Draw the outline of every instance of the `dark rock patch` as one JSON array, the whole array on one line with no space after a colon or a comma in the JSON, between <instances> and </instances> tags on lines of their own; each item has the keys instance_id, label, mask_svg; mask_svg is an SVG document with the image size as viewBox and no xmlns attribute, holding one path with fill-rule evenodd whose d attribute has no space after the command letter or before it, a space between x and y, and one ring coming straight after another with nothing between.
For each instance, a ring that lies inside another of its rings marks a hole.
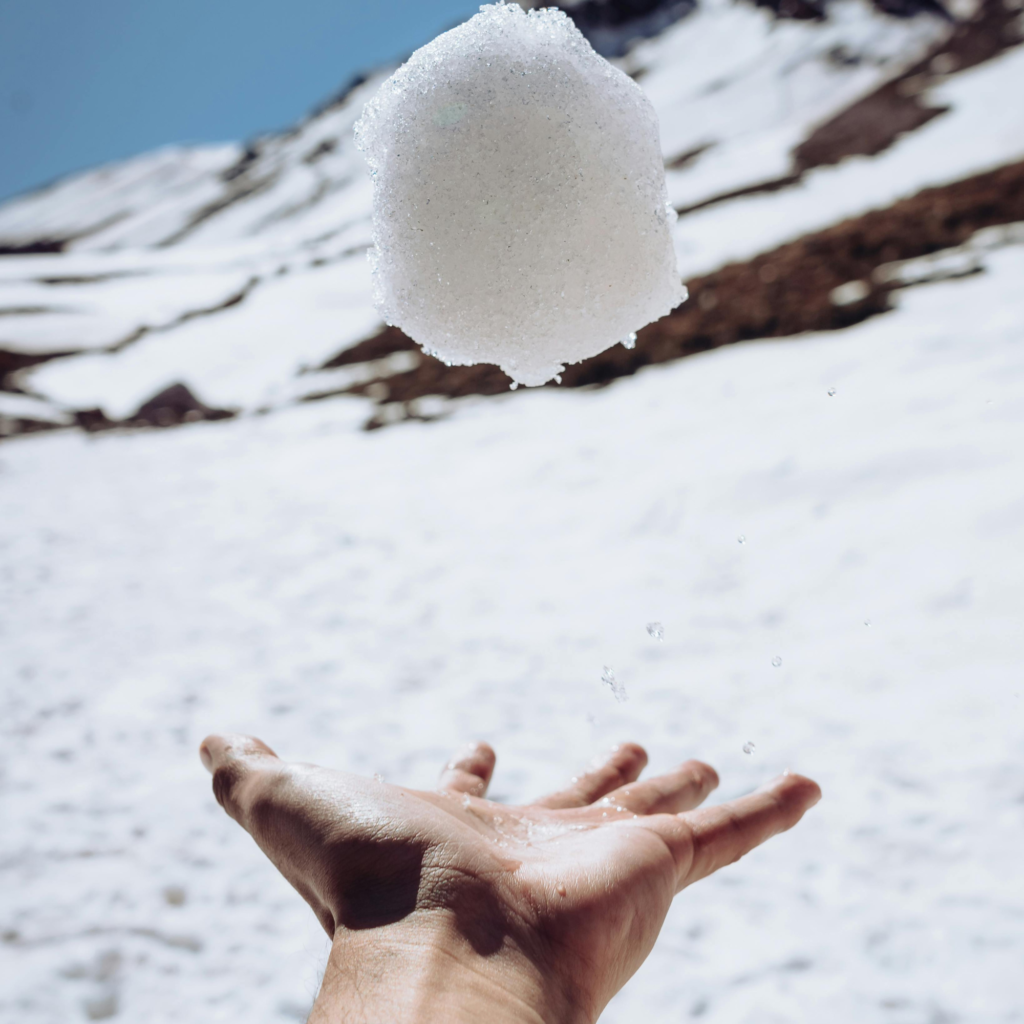
<instances>
[{"instance_id":1,"label":"dark rock patch","mask_svg":"<svg viewBox=\"0 0 1024 1024\"><path fill-rule=\"evenodd\" d=\"M21 392L22 388L18 386L15 377L20 371L56 358L60 358L76 354L75 350L45 353L23 353L0 348L0 391Z\"/></svg>"},{"instance_id":2,"label":"dark rock patch","mask_svg":"<svg viewBox=\"0 0 1024 1024\"><path fill-rule=\"evenodd\" d=\"M100 408L80 410L75 413L76 425L89 433L128 428L172 427L194 422L230 419L237 415L234 411L210 407L197 398L184 383L176 383L164 389L142 404L136 412L123 420L112 419Z\"/></svg>"},{"instance_id":3,"label":"dark rock patch","mask_svg":"<svg viewBox=\"0 0 1024 1024\"><path fill-rule=\"evenodd\" d=\"M397 327L387 326L378 334L342 351L318 368L323 370L368 362L380 359L400 351L418 350L419 346L409 338Z\"/></svg>"},{"instance_id":4,"label":"dark rock patch","mask_svg":"<svg viewBox=\"0 0 1024 1024\"><path fill-rule=\"evenodd\" d=\"M14 256L62 253L69 243L70 239L39 238L22 242L12 240L0 241L0 256Z\"/></svg>"},{"instance_id":5,"label":"dark rock patch","mask_svg":"<svg viewBox=\"0 0 1024 1024\"><path fill-rule=\"evenodd\" d=\"M23 417L11 417L0 415L0 440L15 436L39 433L52 430L61 429L62 425L54 422Z\"/></svg>"},{"instance_id":6,"label":"dark rock patch","mask_svg":"<svg viewBox=\"0 0 1024 1024\"><path fill-rule=\"evenodd\" d=\"M232 418L235 414L233 411L209 407L194 396L187 386L181 383L176 383L163 390L141 405L137 411L125 421L125 425L138 426L152 426L165 427L206 420L220 420Z\"/></svg>"}]
</instances>

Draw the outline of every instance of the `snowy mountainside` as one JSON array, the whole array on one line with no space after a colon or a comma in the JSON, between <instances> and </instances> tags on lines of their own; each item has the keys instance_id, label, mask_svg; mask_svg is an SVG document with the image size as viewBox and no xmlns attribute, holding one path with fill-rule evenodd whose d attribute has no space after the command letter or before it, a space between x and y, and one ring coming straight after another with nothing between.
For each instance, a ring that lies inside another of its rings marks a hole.
<instances>
[{"instance_id":1,"label":"snowy mountainside","mask_svg":"<svg viewBox=\"0 0 1024 1024\"><path fill-rule=\"evenodd\" d=\"M675 245L693 298L622 347L566 370L564 386L514 392L495 367L446 368L379 320L369 300L369 188L350 135L361 105L387 72L356 84L290 132L237 146L168 149L70 179L0 206L0 434L0 469L0 1021L39 1024L98 1021L283 1024L306 1020L328 947L314 916L213 798L195 749L211 728L260 734L284 756L427 788L455 746L482 737L499 752L493 794L511 804L551 789L606 745L631 737L647 745L655 772L693 755L717 766L726 800L791 767L819 779L825 798L797 829L679 896L650 960L608 1008L601 1024L1020 1024L1024 940L1024 688L1024 104L1022 0L950 4L956 24L912 0L781 0L799 19L743 3L585 0L657 107L678 221ZM619 45L651 27L667 9L686 14L643 42ZM618 704L600 681L610 664L630 697Z\"/></svg>"},{"instance_id":2,"label":"snowy mountainside","mask_svg":"<svg viewBox=\"0 0 1024 1024\"><path fill-rule=\"evenodd\" d=\"M632 737L649 746L655 771L696 755L719 768L725 800L790 767L818 778L826 796L799 828L679 896L650 960L606 1011L603 1024L865 1024L1012 1024L1019 1019L1024 910L1024 751L1020 667L1024 658L1024 333L1021 235L1002 229L957 252L892 269L908 287L894 311L839 331L737 345L643 371L600 391L542 389L467 405L442 422L363 433L358 402L328 401L170 431L41 434L0 448L0 821L0 1020L32 1024L114 1021L281 1024L306 1020L328 944L312 913L214 799L195 750L206 731L221 727L260 734L283 755L425 788L459 742L480 736L499 751L493 793L512 803L551 789L608 744ZM610 664L630 696L618 704L600 681ZM665 624L662 644L644 630L652 619Z\"/></svg>"},{"instance_id":3,"label":"snowy mountainside","mask_svg":"<svg viewBox=\"0 0 1024 1024\"><path fill-rule=\"evenodd\" d=\"M0 243L10 251L21 247L79 252L229 243L263 234L267 247L313 245L337 234L353 218L365 218L369 191L363 166L354 146L350 131L364 104L386 75L381 73L348 89L337 100L287 133L255 140L247 146L173 147L75 176L0 207ZM317 220L311 227L303 214L316 207Z\"/></svg>"},{"instance_id":4,"label":"snowy mountainside","mask_svg":"<svg viewBox=\"0 0 1024 1024\"><path fill-rule=\"evenodd\" d=\"M503 390L503 374L443 373L404 339L389 339L358 364L337 359L381 329L370 300L364 253L369 243L370 184L350 133L364 103L387 73L382 71L350 89L287 133L255 140L251 145L170 149L83 174L0 207L0 405L8 433L72 421L94 428L124 421L167 386L185 384L203 407L252 413L328 392L371 394L387 418L417 416L447 396ZM999 39L981 58L1010 43L1013 15L1001 3L980 7L974 19L957 26L932 13L896 19L859 0L836 0L820 20L778 20L771 10L723 0L709 0L657 36L633 47L621 61L647 91L660 116L671 199L684 212L675 231L684 277L707 272L916 190L1021 158L1019 105L989 103L994 90L1012 91L1021 81L1017 63L989 72L1001 59L985 60L977 70L997 77L988 92L959 83L977 57L948 56L980 33ZM843 142L837 153L879 152L868 162L853 157L817 169L795 155L827 127L919 68L894 124L915 129L885 138L886 116L866 118L883 140ZM395 378L416 374L415 405L388 402ZM992 117L1006 122L991 139L985 126ZM35 418L24 416L26 396L34 400ZM987 139L980 153L970 132Z\"/></svg>"}]
</instances>

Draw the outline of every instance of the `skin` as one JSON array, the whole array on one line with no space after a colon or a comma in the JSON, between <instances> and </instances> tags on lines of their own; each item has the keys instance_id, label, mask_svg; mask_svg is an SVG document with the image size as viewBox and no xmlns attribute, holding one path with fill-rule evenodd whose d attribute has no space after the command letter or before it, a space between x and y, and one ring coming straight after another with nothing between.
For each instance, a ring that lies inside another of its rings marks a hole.
<instances>
[{"instance_id":1,"label":"skin","mask_svg":"<svg viewBox=\"0 0 1024 1024\"><path fill-rule=\"evenodd\" d=\"M719 781L713 768L693 759L664 775L638 781L648 755L633 742L619 745L566 788L523 806L507 806L485 799L496 755L482 742L463 749L445 768L436 791L419 791L310 765L283 762L258 738L216 734L205 739L199 753L212 778L216 798L308 902L332 940L331 954L309 1024L416 1024L442 1021L446 1024L591 1024L651 952L674 895L794 825L821 796L816 783L787 772L752 794L719 806L697 809Z\"/></svg>"}]
</instances>

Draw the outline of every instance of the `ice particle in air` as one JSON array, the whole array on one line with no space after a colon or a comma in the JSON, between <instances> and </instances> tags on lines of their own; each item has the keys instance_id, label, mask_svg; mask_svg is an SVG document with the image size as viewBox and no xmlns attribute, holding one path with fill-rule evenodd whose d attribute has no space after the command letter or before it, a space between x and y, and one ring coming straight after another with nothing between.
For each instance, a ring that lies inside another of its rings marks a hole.
<instances>
[{"instance_id":1,"label":"ice particle in air","mask_svg":"<svg viewBox=\"0 0 1024 1024\"><path fill-rule=\"evenodd\" d=\"M828 389L827 393L829 397L834 397L836 393L836 389L834 387Z\"/></svg>"},{"instance_id":2,"label":"ice particle in air","mask_svg":"<svg viewBox=\"0 0 1024 1024\"><path fill-rule=\"evenodd\" d=\"M654 639L658 641L664 641L664 628L661 622L651 622L646 625L646 632Z\"/></svg>"},{"instance_id":3,"label":"ice particle in air","mask_svg":"<svg viewBox=\"0 0 1024 1024\"><path fill-rule=\"evenodd\" d=\"M746 538L744 534L740 534L737 539L737 540L740 545L744 545L746 542Z\"/></svg>"},{"instance_id":4,"label":"ice particle in air","mask_svg":"<svg viewBox=\"0 0 1024 1024\"><path fill-rule=\"evenodd\" d=\"M780 656L773 657L771 662L772 666L777 668L781 666L782 660Z\"/></svg>"},{"instance_id":5,"label":"ice particle in air","mask_svg":"<svg viewBox=\"0 0 1024 1024\"><path fill-rule=\"evenodd\" d=\"M614 671L608 666L604 666L601 678L602 682L610 688L615 698L618 702L623 702L628 699L628 695L624 686L616 677Z\"/></svg>"},{"instance_id":6,"label":"ice particle in air","mask_svg":"<svg viewBox=\"0 0 1024 1024\"><path fill-rule=\"evenodd\" d=\"M376 93L356 126L356 139L371 169L374 195L374 299L386 322L401 327L429 353L452 365L496 363L517 383L537 386L554 378L566 365L599 353L670 311L686 298L669 232L675 215L668 204L657 117L637 83L596 54L565 13L552 9L524 11L516 3L483 6L479 14L418 50Z\"/></svg>"},{"instance_id":7,"label":"ice particle in air","mask_svg":"<svg viewBox=\"0 0 1024 1024\"><path fill-rule=\"evenodd\" d=\"M745 754L749 755L753 754L756 748L755 744L749 740L748 742L744 743L742 749Z\"/></svg>"}]
</instances>

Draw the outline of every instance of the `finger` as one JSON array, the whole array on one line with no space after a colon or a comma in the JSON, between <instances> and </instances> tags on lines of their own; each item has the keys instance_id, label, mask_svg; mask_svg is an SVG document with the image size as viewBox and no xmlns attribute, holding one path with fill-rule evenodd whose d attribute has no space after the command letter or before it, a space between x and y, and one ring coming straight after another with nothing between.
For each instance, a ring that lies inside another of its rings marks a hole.
<instances>
[{"instance_id":1,"label":"finger","mask_svg":"<svg viewBox=\"0 0 1024 1024\"><path fill-rule=\"evenodd\" d=\"M719 784L718 775L712 767L700 761L690 760L668 773L621 787L609 793L605 800L639 814L678 813L696 808Z\"/></svg>"},{"instance_id":2,"label":"finger","mask_svg":"<svg viewBox=\"0 0 1024 1024\"><path fill-rule=\"evenodd\" d=\"M200 756L204 765L213 776L213 791L217 800L230 816L243 824L252 795L253 780L281 763L272 749L257 738L238 734L214 734L207 737L200 746Z\"/></svg>"},{"instance_id":3,"label":"finger","mask_svg":"<svg viewBox=\"0 0 1024 1024\"><path fill-rule=\"evenodd\" d=\"M776 778L755 793L721 805L686 813L674 819L685 827L677 832L678 846L673 851L681 868L679 888L692 883L735 861L773 836L791 828L800 820L806 811L821 799L821 791L817 784L806 777L788 773Z\"/></svg>"},{"instance_id":4,"label":"finger","mask_svg":"<svg viewBox=\"0 0 1024 1024\"><path fill-rule=\"evenodd\" d=\"M535 801L535 805L550 808L568 808L585 806L618 788L637 779L647 763L648 758L645 749L634 743L623 743L613 747L606 760L580 776L573 778L571 786Z\"/></svg>"},{"instance_id":5,"label":"finger","mask_svg":"<svg viewBox=\"0 0 1024 1024\"><path fill-rule=\"evenodd\" d=\"M438 788L441 791L465 793L480 797L484 796L492 776L496 760L495 752L487 743L478 742L468 746L462 750L447 764L440 777Z\"/></svg>"}]
</instances>

